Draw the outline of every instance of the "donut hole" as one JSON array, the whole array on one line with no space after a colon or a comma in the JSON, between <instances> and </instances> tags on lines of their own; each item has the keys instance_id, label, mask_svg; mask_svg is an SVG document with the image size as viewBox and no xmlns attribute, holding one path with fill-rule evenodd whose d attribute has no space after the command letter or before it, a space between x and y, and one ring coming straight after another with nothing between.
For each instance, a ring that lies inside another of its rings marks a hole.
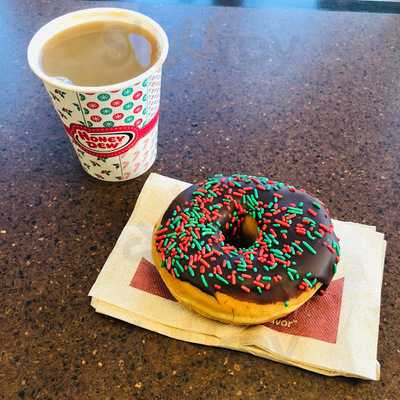
<instances>
[{"instance_id":1,"label":"donut hole","mask_svg":"<svg viewBox=\"0 0 400 400\"><path fill-rule=\"evenodd\" d=\"M227 242L232 245L238 248L247 248L251 246L256 240L258 236L258 227L257 223L255 219L249 215L246 215L243 219L243 221L235 233L231 231L227 233Z\"/></svg>"}]
</instances>

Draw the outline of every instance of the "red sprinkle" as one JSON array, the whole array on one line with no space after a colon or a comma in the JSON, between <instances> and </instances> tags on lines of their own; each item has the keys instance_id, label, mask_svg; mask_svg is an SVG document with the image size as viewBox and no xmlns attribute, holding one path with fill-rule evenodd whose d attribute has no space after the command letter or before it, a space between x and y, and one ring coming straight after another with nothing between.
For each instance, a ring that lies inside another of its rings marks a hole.
<instances>
[{"instance_id":1,"label":"red sprinkle","mask_svg":"<svg viewBox=\"0 0 400 400\"><path fill-rule=\"evenodd\" d=\"M273 221L284 227L289 228L290 228L290 225L288 223L278 219L275 219L275 221Z\"/></svg>"},{"instance_id":2,"label":"red sprinkle","mask_svg":"<svg viewBox=\"0 0 400 400\"><path fill-rule=\"evenodd\" d=\"M248 286L242 285L239 287L244 291L248 293L250 292L250 288L246 287Z\"/></svg>"},{"instance_id":3,"label":"red sprinkle","mask_svg":"<svg viewBox=\"0 0 400 400\"><path fill-rule=\"evenodd\" d=\"M326 243L326 246L331 253L335 254L335 250L333 248L330 244Z\"/></svg>"},{"instance_id":4,"label":"red sprinkle","mask_svg":"<svg viewBox=\"0 0 400 400\"><path fill-rule=\"evenodd\" d=\"M325 225L321 223L319 225L321 229L325 231L325 232L329 232L329 228Z\"/></svg>"},{"instance_id":5,"label":"red sprinkle","mask_svg":"<svg viewBox=\"0 0 400 400\"><path fill-rule=\"evenodd\" d=\"M214 284L215 289L220 290L221 288L221 286L217 284Z\"/></svg>"},{"instance_id":6,"label":"red sprinkle","mask_svg":"<svg viewBox=\"0 0 400 400\"><path fill-rule=\"evenodd\" d=\"M315 217L316 215L317 217L317 211L316 213L313 209L309 208L307 211L308 213Z\"/></svg>"}]
</instances>

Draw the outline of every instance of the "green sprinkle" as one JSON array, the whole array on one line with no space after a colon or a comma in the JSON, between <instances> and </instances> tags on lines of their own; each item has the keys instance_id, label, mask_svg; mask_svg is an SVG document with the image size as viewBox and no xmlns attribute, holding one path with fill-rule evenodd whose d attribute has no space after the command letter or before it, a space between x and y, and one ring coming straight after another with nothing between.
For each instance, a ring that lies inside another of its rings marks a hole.
<instances>
[{"instance_id":1,"label":"green sprinkle","mask_svg":"<svg viewBox=\"0 0 400 400\"><path fill-rule=\"evenodd\" d=\"M169 253L177 244L177 242L173 242L167 249L167 253Z\"/></svg>"},{"instance_id":2,"label":"green sprinkle","mask_svg":"<svg viewBox=\"0 0 400 400\"><path fill-rule=\"evenodd\" d=\"M304 241L302 241L303 246L311 253L315 255L317 254L317 252L311 245Z\"/></svg>"},{"instance_id":3,"label":"green sprinkle","mask_svg":"<svg viewBox=\"0 0 400 400\"><path fill-rule=\"evenodd\" d=\"M311 240L315 240L316 238L313 236L312 235L310 232L311 231L307 231L306 233L307 237Z\"/></svg>"},{"instance_id":4,"label":"green sprinkle","mask_svg":"<svg viewBox=\"0 0 400 400\"><path fill-rule=\"evenodd\" d=\"M256 287L256 288L259 294L261 295L263 292L261 287L257 286Z\"/></svg>"},{"instance_id":5,"label":"green sprinkle","mask_svg":"<svg viewBox=\"0 0 400 400\"><path fill-rule=\"evenodd\" d=\"M258 203L254 195L250 195L249 197L251 201L254 205L254 206L258 206Z\"/></svg>"},{"instance_id":6,"label":"green sprinkle","mask_svg":"<svg viewBox=\"0 0 400 400\"><path fill-rule=\"evenodd\" d=\"M334 262L332 266L333 274L336 274L337 270L337 264L335 263Z\"/></svg>"},{"instance_id":7,"label":"green sprinkle","mask_svg":"<svg viewBox=\"0 0 400 400\"><path fill-rule=\"evenodd\" d=\"M333 241L332 244L333 248L335 249L338 256L340 256L340 247L338 243Z\"/></svg>"},{"instance_id":8,"label":"green sprinkle","mask_svg":"<svg viewBox=\"0 0 400 400\"><path fill-rule=\"evenodd\" d=\"M177 265L181 273L182 272L183 274L184 270L184 269L178 260L176 260L175 264Z\"/></svg>"},{"instance_id":9,"label":"green sprinkle","mask_svg":"<svg viewBox=\"0 0 400 400\"><path fill-rule=\"evenodd\" d=\"M312 286L314 287L317 282L317 278L314 278L313 282L312 280Z\"/></svg>"},{"instance_id":10,"label":"green sprinkle","mask_svg":"<svg viewBox=\"0 0 400 400\"><path fill-rule=\"evenodd\" d=\"M243 259L245 258L241 258L240 261L241 262L237 265L245 268L247 268L247 265L245 260Z\"/></svg>"},{"instance_id":11,"label":"green sprinkle","mask_svg":"<svg viewBox=\"0 0 400 400\"><path fill-rule=\"evenodd\" d=\"M323 236L320 232L316 231L314 231L314 235L320 238L323 238Z\"/></svg>"},{"instance_id":12,"label":"green sprinkle","mask_svg":"<svg viewBox=\"0 0 400 400\"><path fill-rule=\"evenodd\" d=\"M207 288L209 287L208 283L205 278L204 275L201 275L200 278L204 286Z\"/></svg>"},{"instance_id":13,"label":"green sprinkle","mask_svg":"<svg viewBox=\"0 0 400 400\"><path fill-rule=\"evenodd\" d=\"M289 306L289 302L287 301L284 302L285 307L288 307Z\"/></svg>"},{"instance_id":14,"label":"green sprinkle","mask_svg":"<svg viewBox=\"0 0 400 400\"><path fill-rule=\"evenodd\" d=\"M269 276L266 275L262 277L262 281L270 281L273 279Z\"/></svg>"},{"instance_id":15,"label":"green sprinkle","mask_svg":"<svg viewBox=\"0 0 400 400\"><path fill-rule=\"evenodd\" d=\"M315 202L312 203L315 208L320 209L321 207L319 203Z\"/></svg>"},{"instance_id":16,"label":"green sprinkle","mask_svg":"<svg viewBox=\"0 0 400 400\"><path fill-rule=\"evenodd\" d=\"M215 276L218 280L222 282L226 285L229 285L229 282L224 278L218 274L215 274Z\"/></svg>"},{"instance_id":17,"label":"green sprinkle","mask_svg":"<svg viewBox=\"0 0 400 400\"><path fill-rule=\"evenodd\" d=\"M303 278L303 281L307 283L309 286L310 287L312 287L313 286L311 282L306 278Z\"/></svg>"},{"instance_id":18,"label":"green sprinkle","mask_svg":"<svg viewBox=\"0 0 400 400\"><path fill-rule=\"evenodd\" d=\"M288 207L287 211L292 214L298 214L302 215L304 213L302 209L298 208L290 207Z\"/></svg>"},{"instance_id":19,"label":"green sprinkle","mask_svg":"<svg viewBox=\"0 0 400 400\"><path fill-rule=\"evenodd\" d=\"M176 268L173 268L175 274L178 279L180 276L180 275Z\"/></svg>"},{"instance_id":20,"label":"green sprinkle","mask_svg":"<svg viewBox=\"0 0 400 400\"><path fill-rule=\"evenodd\" d=\"M228 260L227 259L226 264L227 268L230 270L232 270L232 266L230 261Z\"/></svg>"},{"instance_id":21,"label":"green sprinkle","mask_svg":"<svg viewBox=\"0 0 400 400\"><path fill-rule=\"evenodd\" d=\"M295 247L296 247L297 250L300 251L301 254L304 250L297 244L298 243L292 242L292 246Z\"/></svg>"},{"instance_id":22,"label":"green sprinkle","mask_svg":"<svg viewBox=\"0 0 400 400\"><path fill-rule=\"evenodd\" d=\"M195 239L194 237L193 242L199 251L203 250L202 249L201 245L200 244L197 239Z\"/></svg>"},{"instance_id":23,"label":"green sprinkle","mask_svg":"<svg viewBox=\"0 0 400 400\"><path fill-rule=\"evenodd\" d=\"M192 277L196 276L195 275L195 273L191 266L188 266L189 273L191 276Z\"/></svg>"}]
</instances>

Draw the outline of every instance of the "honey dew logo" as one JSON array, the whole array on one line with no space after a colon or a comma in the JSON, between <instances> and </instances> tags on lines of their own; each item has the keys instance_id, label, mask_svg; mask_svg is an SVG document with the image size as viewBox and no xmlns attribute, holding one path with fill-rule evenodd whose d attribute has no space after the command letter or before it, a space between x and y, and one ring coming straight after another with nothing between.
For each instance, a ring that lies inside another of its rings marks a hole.
<instances>
[{"instance_id":1,"label":"honey dew logo","mask_svg":"<svg viewBox=\"0 0 400 400\"><path fill-rule=\"evenodd\" d=\"M67 132L71 137L76 145L80 147L85 152L94 156L105 158L121 155L133 147L139 140L145 136L154 128L158 121L158 111L154 116L144 127L140 128L136 126L121 126L105 128L92 128L77 124L72 124L68 127L65 127Z\"/></svg>"}]
</instances>

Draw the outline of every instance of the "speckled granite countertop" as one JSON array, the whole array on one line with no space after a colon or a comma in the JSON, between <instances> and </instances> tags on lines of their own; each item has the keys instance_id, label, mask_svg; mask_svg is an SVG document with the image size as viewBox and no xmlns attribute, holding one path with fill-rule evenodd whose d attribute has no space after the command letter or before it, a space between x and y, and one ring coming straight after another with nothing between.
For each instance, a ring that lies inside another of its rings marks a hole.
<instances>
[{"instance_id":1,"label":"speckled granite countertop","mask_svg":"<svg viewBox=\"0 0 400 400\"><path fill-rule=\"evenodd\" d=\"M398 399L400 359L399 235L400 153L400 15L327 12L277 9L206 8L194 6L136 6L131 3L109 3L139 9L162 23L172 40L163 83L158 159L151 170L190 182L217 172L261 174L297 184L319 194L337 218L376 225L378 230L386 233L388 248L384 279L378 357L382 366L382 381L368 382L342 378L328 378L240 353L177 341L95 313L87 294L131 212L147 175L126 183L108 184L90 178L80 167L40 82L29 72L24 54L32 33L51 18L93 3L68 0L61 2L23 0L16 2L2 2L0 20L1 61L0 178L0 305L0 399L293 399Z\"/></svg>"}]
</instances>

